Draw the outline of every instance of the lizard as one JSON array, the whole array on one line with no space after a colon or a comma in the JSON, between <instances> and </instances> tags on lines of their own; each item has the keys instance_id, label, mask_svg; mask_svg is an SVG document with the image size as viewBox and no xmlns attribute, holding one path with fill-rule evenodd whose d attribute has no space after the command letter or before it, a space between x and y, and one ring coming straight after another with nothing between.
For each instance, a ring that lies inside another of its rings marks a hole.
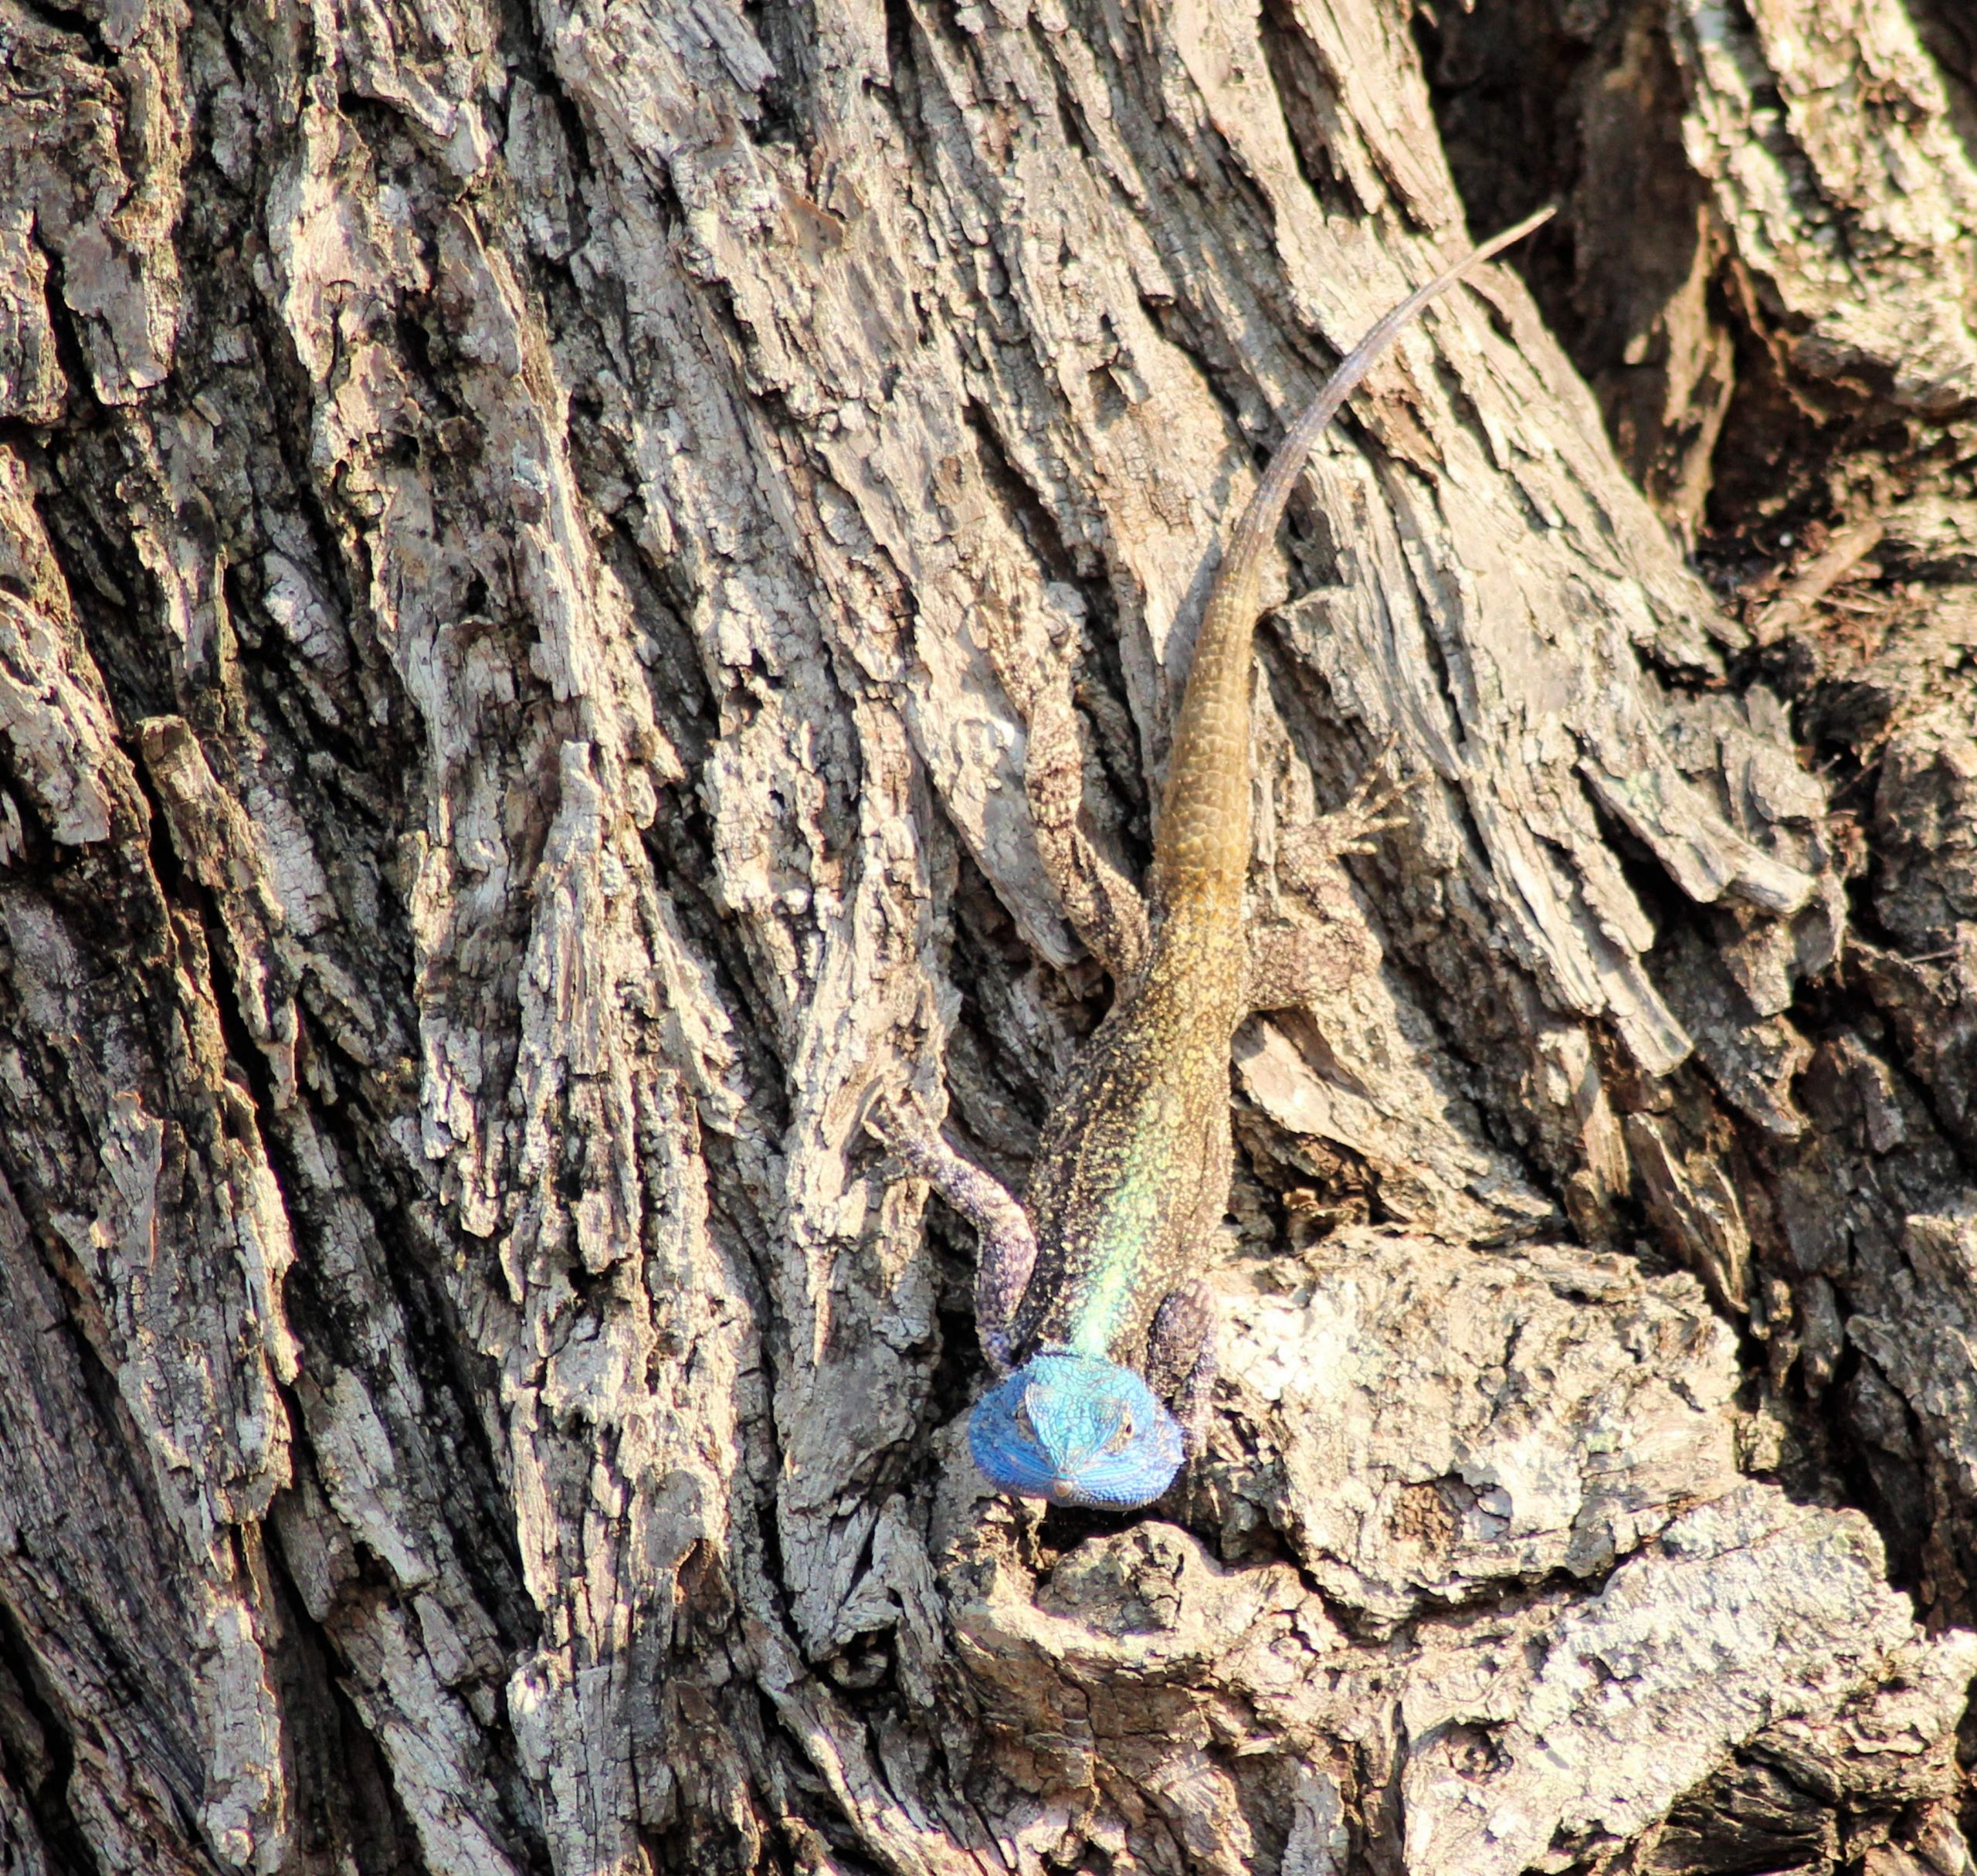
<instances>
[{"instance_id":1,"label":"lizard","mask_svg":"<svg viewBox=\"0 0 1977 1876\"><path fill-rule=\"evenodd\" d=\"M995 1380L971 1411L967 1437L975 1464L1001 1491L1058 1504L1131 1511L1159 1498L1199 1445L1216 1363L1213 1292L1198 1273L1226 1206L1232 1153L1228 1074L1233 1033L1250 1013L1310 1000L1310 971L1281 955L1266 958L1243 917L1251 853L1250 690L1261 566L1311 450L1387 345L1423 307L1548 217L1548 208L1477 248L1387 312L1339 365L1276 449L1230 539L1212 585L1174 730L1144 906L1116 907L1100 955L1115 975L1114 1004L1076 1061L1045 1121L1022 1203L927 1127L883 1103L865 1124L913 1176L924 1179L977 1228L977 1335ZM1328 854L1365 850L1365 836L1386 826L1364 786L1318 829Z\"/></svg>"}]
</instances>

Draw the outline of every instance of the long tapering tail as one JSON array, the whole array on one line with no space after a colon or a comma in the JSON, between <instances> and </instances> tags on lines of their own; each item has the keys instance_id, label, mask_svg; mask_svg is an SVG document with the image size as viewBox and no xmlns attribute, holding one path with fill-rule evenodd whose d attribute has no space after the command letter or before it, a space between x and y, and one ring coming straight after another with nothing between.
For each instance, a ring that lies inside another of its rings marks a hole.
<instances>
[{"instance_id":1,"label":"long tapering tail","mask_svg":"<svg viewBox=\"0 0 1977 1876\"><path fill-rule=\"evenodd\" d=\"M1150 886L1155 908L1171 913L1190 903L1215 917L1239 916L1250 856L1250 668L1257 605L1256 589L1262 556L1273 538L1295 481L1318 438L1393 338L1421 309L1485 261L1540 225L1555 212L1548 206L1478 247L1387 312L1338 366L1319 394L1299 416L1273 457L1230 539L1208 603L1175 732Z\"/></svg>"}]
</instances>

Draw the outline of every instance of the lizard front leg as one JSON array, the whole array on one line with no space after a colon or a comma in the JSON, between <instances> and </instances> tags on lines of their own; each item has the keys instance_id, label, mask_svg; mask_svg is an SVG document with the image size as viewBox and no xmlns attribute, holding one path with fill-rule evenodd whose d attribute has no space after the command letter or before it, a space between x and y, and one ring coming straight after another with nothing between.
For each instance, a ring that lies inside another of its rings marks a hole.
<instances>
[{"instance_id":1,"label":"lizard front leg","mask_svg":"<svg viewBox=\"0 0 1977 1876\"><path fill-rule=\"evenodd\" d=\"M1169 1401L1185 1434L1187 1457L1197 1460L1205 1449L1206 1415L1218 1365L1216 1332L1217 1313L1214 1294L1206 1282L1195 1278L1168 1295L1157 1313L1150 1335L1146 1379L1156 1394Z\"/></svg>"},{"instance_id":2,"label":"lizard front leg","mask_svg":"<svg viewBox=\"0 0 1977 1876\"><path fill-rule=\"evenodd\" d=\"M1021 1205L996 1179L955 1152L935 1129L911 1114L903 1115L887 1104L883 1117L867 1117L866 1128L897 1157L913 1175L924 1179L977 1230L978 1241L974 1303L978 1339L995 1373L1005 1376L1012 1365L1010 1334L1013 1318L1036 1267L1037 1245L1033 1227Z\"/></svg>"}]
</instances>

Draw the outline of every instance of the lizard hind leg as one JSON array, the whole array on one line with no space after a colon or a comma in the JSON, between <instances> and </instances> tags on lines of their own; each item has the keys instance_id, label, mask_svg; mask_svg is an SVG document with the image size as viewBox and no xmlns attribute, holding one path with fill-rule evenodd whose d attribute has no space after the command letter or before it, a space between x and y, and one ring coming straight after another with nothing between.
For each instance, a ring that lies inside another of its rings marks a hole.
<instances>
[{"instance_id":1,"label":"lizard hind leg","mask_svg":"<svg viewBox=\"0 0 1977 1876\"><path fill-rule=\"evenodd\" d=\"M1000 682L1023 717L1026 730L1024 785L1039 856L1076 934L1118 985L1134 981L1144 965L1148 940L1147 911L1138 890L1094 841L1083 824L1085 757L1077 709L1074 643L1063 641L1045 648L1015 629L1009 608L983 608L976 619Z\"/></svg>"},{"instance_id":2,"label":"lizard hind leg","mask_svg":"<svg viewBox=\"0 0 1977 1876\"><path fill-rule=\"evenodd\" d=\"M1308 824L1279 831L1277 857L1278 879L1315 916L1251 921L1243 996L1247 1009L1267 1011L1300 1007L1320 1009L1358 978L1378 970L1383 956L1358 906L1350 881L1337 861L1341 854L1370 853L1374 835L1405 824L1405 818L1390 811L1414 782L1385 781L1386 751L1368 768L1345 805Z\"/></svg>"},{"instance_id":3,"label":"lizard hind leg","mask_svg":"<svg viewBox=\"0 0 1977 1876\"><path fill-rule=\"evenodd\" d=\"M1216 1332L1217 1311L1214 1292L1205 1281L1195 1278L1172 1293L1161 1305L1150 1335L1146 1378L1156 1394L1169 1401L1184 1433L1188 1459L1196 1460L1205 1449L1207 1413L1218 1365Z\"/></svg>"},{"instance_id":4,"label":"lizard hind leg","mask_svg":"<svg viewBox=\"0 0 1977 1876\"><path fill-rule=\"evenodd\" d=\"M1243 989L1245 1010L1267 1012L1298 1008L1321 1008L1358 978L1378 969L1382 953L1364 926L1341 921L1320 924L1287 923L1250 928Z\"/></svg>"},{"instance_id":5,"label":"lizard hind leg","mask_svg":"<svg viewBox=\"0 0 1977 1876\"><path fill-rule=\"evenodd\" d=\"M1280 829L1277 837L1279 870L1286 884L1304 896L1324 896L1319 882L1340 856L1368 854L1376 850L1376 836L1406 826L1409 817L1395 809L1424 778L1419 774L1393 779L1389 778L1390 758L1398 739L1391 737L1363 772L1345 803L1306 823Z\"/></svg>"},{"instance_id":6,"label":"lizard hind leg","mask_svg":"<svg viewBox=\"0 0 1977 1876\"><path fill-rule=\"evenodd\" d=\"M1148 915L1139 893L1097 846L1080 823L1083 791L1083 758L1068 672L1060 670L1041 680L1030 698L1024 781L1039 852L1074 930L1117 984L1135 980L1144 965L1148 945Z\"/></svg>"}]
</instances>

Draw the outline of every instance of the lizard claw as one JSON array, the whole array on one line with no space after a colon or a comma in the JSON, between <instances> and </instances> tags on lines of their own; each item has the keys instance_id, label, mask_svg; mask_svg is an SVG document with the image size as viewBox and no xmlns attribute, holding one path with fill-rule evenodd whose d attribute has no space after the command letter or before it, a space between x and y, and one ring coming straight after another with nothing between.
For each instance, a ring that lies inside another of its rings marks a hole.
<instances>
[{"instance_id":1,"label":"lizard claw","mask_svg":"<svg viewBox=\"0 0 1977 1876\"><path fill-rule=\"evenodd\" d=\"M884 1090L875 1087L867 1095L858 1118L859 1128L883 1145L890 1145L892 1131L889 1121L892 1099Z\"/></svg>"},{"instance_id":2,"label":"lizard claw","mask_svg":"<svg viewBox=\"0 0 1977 1876\"><path fill-rule=\"evenodd\" d=\"M870 1084L863 1094L849 1134L853 1141L866 1135L883 1148L891 1149L894 1145L895 1129L892 1124L893 1094L880 1081Z\"/></svg>"},{"instance_id":3,"label":"lizard claw","mask_svg":"<svg viewBox=\"0 0 1977 1876\"><path fill-rule=\"evenodd\" d=\"M911 1093L877 1080L866 1088L853 1125L853 1137L862 1132L896 1156L909 1157L914 1148L923 1146L937 1137L938 1130L919 1112Z\"/></svg>"}]
</instances>

